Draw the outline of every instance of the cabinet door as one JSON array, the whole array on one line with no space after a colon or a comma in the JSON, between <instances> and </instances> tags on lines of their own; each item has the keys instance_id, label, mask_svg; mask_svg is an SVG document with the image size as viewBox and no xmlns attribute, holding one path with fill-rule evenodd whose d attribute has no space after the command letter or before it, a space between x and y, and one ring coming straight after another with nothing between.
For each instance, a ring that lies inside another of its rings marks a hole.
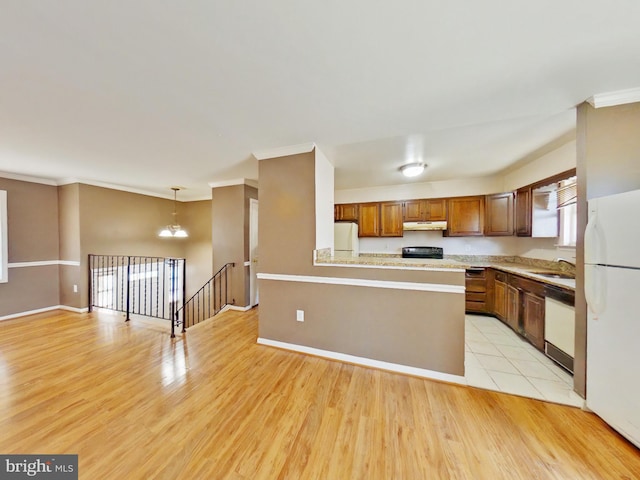
<instances>
[{"instance_id":1,"label":"cabinet door","mask_svg":"<svg viewBox=\"0 0 640 480\"><path fill-rule=\"evenodd\" d=\"M404 221L408 222L423 221L425 220L424 214L426 201L424 200L409 200L404 202L404 208L403 215Z\"/></svg>"},{"instance_id":2,"label":"cabinet door","mask_svg":"<svg viewBox=\"0 0 640 480\"><path fill-rule=\"evenodd\" d=\"M514 232L513 224L514 212L513 208L514 196L512 192L503 193L486 196L485 233L486 236L511 236Z\"/></svg>"},{"instance_id":3,"label":"cabinet door","mask_svg":"<svg viewBox=\"0 0 640 480\"><path fill-rule=\"evenodd\" d=\"M484 196L475 196L473 197L461 197L448 200L448 223L446 232L447 236L482 236L484 232Z\"/></svg>"},{"instance_id":4,"label":"cabinet door","mask_svg":"<svg viewBox=\"0 0 640 480\"><path fill-rule=\"evenodd\" d=\"M442 199L424 200L424 219L428 221L447 221L447 199Z\"/></svg>"},{"instance_id":5,"label":"cabinet door","mask_svg":"<svg viewBox=\"0 0 640 480\"><path fill-rule=\"evenodd\" d=\"M380 204L380 236L389 237L403 237L403 213L402 202L384 202Z\"/></svg>"},{"instance_id":6,"label":"cabinet door","mask_svg":"<svg viewBox=\"0 0 640 480\"><path fill-rule=\"evenodd\" d=\"M507 323L515 332L519 332L519 316L520 308L519 290L515 287L511 285L507 285L507 306L506 317Z\"/></svg>"},{"instance_id":7,"label":"cabinet door","mask_svg":"<svg viewBox=\"0 0 640 480\"><path fill-rule=\"evenodd\" d=\"M529 292L524 292L523 305L524 303L523 314L524 335L534 346L540 350L544 350L544 327L545 305L544 299Z\"/></svg>"},{"instance_id":8,"label":"cabinet door","mask_svg":"<svg viewBox=\"0 0 640 480\"><path fill-rule=\"evenodd\" d=\"M375 237L379 236L380 203L367 203L365 204L360 204L358 224L359 228L359 237Z\"/></svg>"},{"instance_id":9,"label":"cabinet door","mask_svg":"<svg viewBox=\"0 0 640 480\"><path fill-rule=\"evenodd\" d=\"M340 204L336 205L336 221L349 221L358 222L358 206L357 202L352 204Z\"/></svg>"},{"instance_id":10,"label":"cabinet door","mask_svg":"<svg viewBox=\"0 0 640 480\"><path fill-rule=\"evenodd\" d=\"M507 284L504 282L496 279L494 283L494 313L500 320L505 321L507 320Z\"/></svg>"},{"instance_id":11,"label":"cabinet door","mask_svg":"<svg viewBox=\"0 0 640 480\"><path fill-rule=\"evenodd\" d=\"M515 225L516 235L519 236L530 237L532 234L532 191L530 187L526 187L516 191L515 206Z\"/></svg>"}]
</instances>

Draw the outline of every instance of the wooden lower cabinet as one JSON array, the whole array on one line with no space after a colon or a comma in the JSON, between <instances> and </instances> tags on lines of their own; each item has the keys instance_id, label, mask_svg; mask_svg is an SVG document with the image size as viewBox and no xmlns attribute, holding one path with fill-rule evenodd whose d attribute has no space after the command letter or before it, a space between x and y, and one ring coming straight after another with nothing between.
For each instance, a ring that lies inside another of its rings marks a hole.
<instances>
[{"instance_id":1,"label":"wooden lower cabinet","mask_svg":"<svg viewBox=\"0 0 640 480\"><path fill-rule=\"evenodd\" d=\"M511 285L507 285L507 300L506 323L516 332L520 333L519 328L520 304L520 293L518 289Z\"/></svg>"},{"instance_id":2,"label":"wooden lower cabinet","mask_svg":"<svg viewBox=\"0 0 640 480\"><path fill-rule=\"evenodd\" d=\"M487 273L485 268L471 268L466 270L465 275L465 309L467 312L480 313L489 313L487 306Z\"/></svg>"},{"instance_id":3,"label":"wooden lower cabinet","mask_svg":"<svg viewBox=\"0 0 640 480\"><path fill-rule=\"evenodd\" d=\"M523 292L523 321L524 335L537 349L544 350L544 333L545 311L545 299L529 292Z\"/></svg>"},{"instance_id":4,"label":"wooden lower cabinet","mask_svg":"<svg viewBox=\"0 0 640 480\"><path fill-rule=\"evenodd\" d=\"M496 279L494 282L494 308L493 312L501 321L506 321L507 317L507 284L503 281Z\"/></svg>"}]
</instances>

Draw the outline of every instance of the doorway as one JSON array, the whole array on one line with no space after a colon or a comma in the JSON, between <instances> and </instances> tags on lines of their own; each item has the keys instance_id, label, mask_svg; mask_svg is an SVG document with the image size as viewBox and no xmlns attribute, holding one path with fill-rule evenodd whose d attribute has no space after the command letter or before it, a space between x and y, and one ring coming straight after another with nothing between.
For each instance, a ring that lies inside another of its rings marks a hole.
<instances>
[{"instance_id":1,"label":"doorway","mask_svg":"<svg viewBox=\"0 0 640 480\"><path fill-rule=\"evenodd\" d=\"M258 210L259 202L255 199L250 199L250 210L249 214L250 218L249 227L249 266L250 288L250 306L253 307L259 303L259 298L257 272L258 260Z\"/></svg>"}]
</instances>

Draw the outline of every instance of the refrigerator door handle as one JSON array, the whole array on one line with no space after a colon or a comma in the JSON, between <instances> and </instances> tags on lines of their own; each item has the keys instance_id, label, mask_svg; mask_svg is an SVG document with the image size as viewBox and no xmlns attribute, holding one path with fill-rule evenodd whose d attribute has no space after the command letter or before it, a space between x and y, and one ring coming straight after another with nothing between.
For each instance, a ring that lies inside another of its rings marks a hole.
<instances>
[{"instance_id":1,"label":"refrigerator door handle","mask_svg":"<svg viewBox=\"0 0 640 480\"><path fill-rule=\"evenodd\" d=\"M605 237L599 225L597 211L595 208L589 208L589 219L585 231L584 238L585 262L595 264L602 263L606 263L606 244Z\"/></svg>"},{"instance_id":2,"label":"refrigerator door handle","mask_svg":"<svg viewBox=\"0 0 640 480\"><path fill-rule=\"evenodd\" d=\"M585 298L589 309L592 313L592 319L597 320L599 315L603 313L606 307L606 267L588 264L585 267Z\"/></svg>"}]
</instances>

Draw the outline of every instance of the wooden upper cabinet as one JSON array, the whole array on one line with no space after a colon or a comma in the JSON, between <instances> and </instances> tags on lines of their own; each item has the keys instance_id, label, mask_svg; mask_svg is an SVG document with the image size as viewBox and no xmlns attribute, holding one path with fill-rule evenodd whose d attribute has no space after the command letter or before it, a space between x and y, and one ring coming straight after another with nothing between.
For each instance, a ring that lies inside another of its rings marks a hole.
<instances>
[{"instance_id":1,"label":"wooden upper cabinet","mask_svg":"<svg viewBox=\"0 0 640 480\"><path fill-rule=\"evenodd\" d=\"M426 221L447 221L447 201L446 197L441 199L432 199L426 200L425 211L426 209Z\"/></svg>"},{"instance_id":2,"label":"wooden upper cabinet","mask_svg":"<svg viewBox=\"0 0 640 480\"><path fill-rule=\"evenodd\" d=\"M409 200L404 202L403 213L403 218L405 222L411 222L424 221L424 213L426 200Z\"/></svg>"},{"instance_id":3,"label":"wooden upper cabinet","mask_svg":"<svg viewBox=\"0 0 640 480\"><path fill-rule=\"evenodd\" d=\"M448 236L482 236L484 232L485 196L473 196L471 197L461 197L448 199L448 210L447 229L444 233Z\"/></svg>"},{"instance_id":4,"label":"wooden upper cabinet","mask_svg":"<svg viewBox=\"0 0 640 480\"><path fill-rule=\"evenodd\" d=\"M526 237L532 237L532 191L531 187L524 187L516 191L515 202L515 230L517 236Z\"/></svg>"},{"instance_id":5,"label":"wooden upper cabinet","mask_svg":"<svg viewBox=\"0 0 640 480\"><path fill-rule=\"evenodd\" d=\"M359 237L377 237L380 233L380 203L364 203L359 205L359 216L358 223L359 229L358 233Z\"/></svg>"},{"instance_id":6,"label":"wooden upper cabinet","mask_svg":"<svg viewBox=\"0 0 640 480\"><path fill-rule=\"evenodd\" d=\"M380 205L380 236L387 237L399 237L403 236L403 206L402 202L382 202Z\"/></svg>"},{"instance_id":7,"label":"wooden upper cabinet","mask_svg":"<svg viewBox=\"0 0 640 480\"><path fill-rule=\"evenodd\" d=\"M404 208L403 217L405 222L432 221L446 221L447 203L447 199L421 199L419 200L408 200L404 202Z\"/></svg>"},{"instance_id":8,"label":"wooden upper cabinet","mask_svg":"<svg viewBox=\"0 0 640 480\"><path fill-rule=\"evenodd\" d=\"M485 217L485 230L484 234L487 236L512 236L514 233L513 221L514 217L514 194L511 192L495 194L486 196L485 203L486 208Z\"/></svg>"},{"instance_id":9,"label":"wooden upper cabinet","mask_svg":"<svg viewBox=\"0 0 640 480\"><path fill-rule=\"evenodd\" d=\"M357 222L358 220L359 204L355 203L350 204L336 204L334 207L334 221L350 221Z\"/></svg>"}]
</instances>

